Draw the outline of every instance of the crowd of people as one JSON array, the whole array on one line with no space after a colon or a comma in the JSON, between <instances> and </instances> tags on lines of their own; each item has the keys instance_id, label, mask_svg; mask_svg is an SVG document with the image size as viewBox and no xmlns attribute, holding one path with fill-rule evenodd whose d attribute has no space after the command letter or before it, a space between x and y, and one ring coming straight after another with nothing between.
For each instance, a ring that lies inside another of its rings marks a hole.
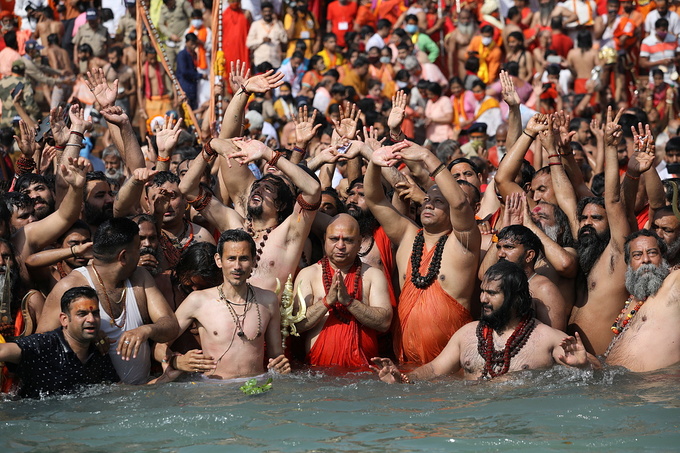
<instances>
[{"instance_id":1,"label":"crowd of people","mask_svg":"<svg viewBox=\"0 0 680 453\"><path fill-rule=\"evenodd\" d=\"M265 2L230 0L217 12L219 2L178 0L110 2L17 0L1 13L0 88L2 103L0 122L0 323L3 390L32 398L100 382L164 383L189 372L207 379L235 379L311 367L375 371L385 383L405 383L458 374L466 379L489 379L514 371L560 366L584 368L619 365L640 373L680 363L678 283L680 260L680 143L676 88L680 18L669 0L473 1L390 0ZM152 28L138 27L140 10L149 16Z\"/></svg>"}]
</instances>

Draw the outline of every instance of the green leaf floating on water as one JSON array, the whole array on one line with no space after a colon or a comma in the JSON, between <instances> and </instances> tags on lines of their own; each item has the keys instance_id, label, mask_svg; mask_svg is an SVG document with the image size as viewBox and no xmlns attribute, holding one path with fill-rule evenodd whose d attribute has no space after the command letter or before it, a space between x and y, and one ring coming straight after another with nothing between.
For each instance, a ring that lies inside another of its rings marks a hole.
<instances>
[{"instance_id":1,"label":"green leaf floating on water","mask_svg":"<svg viewBox=\"0 0 680 453\"><path fill-rule=\"evenodd\" d=\"M246 383L239 388L244 394L249 395L255 395L264 393L268 391L272 388L272 378L269 378L263 385L257 386L257 380L254 378L244 382Z\"/></svg>"}]
</instances>

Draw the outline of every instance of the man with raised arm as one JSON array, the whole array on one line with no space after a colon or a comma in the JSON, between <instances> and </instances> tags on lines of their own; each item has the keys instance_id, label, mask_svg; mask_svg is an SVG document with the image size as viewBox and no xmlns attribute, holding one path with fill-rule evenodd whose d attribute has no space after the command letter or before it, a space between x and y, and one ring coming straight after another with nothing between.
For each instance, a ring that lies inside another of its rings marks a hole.
<instances>
[{"instance_id":1,"label":"man with raised arm","mask_svg":"<svg viewBox=\"0 0 680 453\"><path fill-rule=\"evenodd\" d=\"M317 263L302 270L296 278L294 294L303 299L297 301L298 305L304 303L306 307L306 318L296 324L299 332L307 331L305 347L308 363L314 366L337 366L355 368L368 366L370 359L378 354L378 333L389 330L392 317L392 308L387 287L387 281L381 270L364 264L358 255L362 244L359 223L349 214L339 214L328 225L324 240L325 257Z\"/></svg>"},{"instance_id":2,"label":"man with raised arm","mask_svg":"<svg viewBox=\"0 0 680 453\"><path fill-rule=\"evenodd\" d=\"M432 360L439 354L455 331L472 320L470 312L479 260L481 235L476 224L474 211L459 185L434 154L415 144L404 142L396 145L384 147L373 152L366 172L364 189L367 205L383 227L391 241L397 245L396 260L402 289L395 321L394 349L398 360L425 363ZM435 184L428 189L420 217L423 228L419 228L413 221L398 212L385 196L381 183L380 167L390 166L399 160L408 160L410 164L422 165Z\"/></svg>"},{"instance_id":3,"label":"man with raised arm","mask_svg":"<svg viewBox=\"0 0 680 453\"><path fill-rule=\"evenodd\" d=\"M510 372L533 369L549 368L556 363L573 367L586 367L590 361L578 335L572 337L537 320L534 316L527 278L523 270L513 263L501 261L488 269L481 285L481 295L482 313L480 321L469 323L457 331L440 354L431 361L407 374L401 373L390 359L374 358L374 368L382 381L389 383L410 383L416 380L427 380L444 375L457 373L462 369L465 379L491 379ZM504 350L498 351L496 345L504 345Z\"/></svg>"},{"instance_id":4,"label":"man with raised arm","mask_svg":"<svg viewBox=\"0 0 680 453\"><path fill-rule=\"evenodd\" d=\"M257 244L253 264L254 268L251 283L264 289L273 290L277 287L276 279L284 285L289 275L295 273L321 199L320 183L302 168L290 162L278 152L255 140L233 140L213 139L205 144L201 158L195 159L178 188L187 198L192 206L220 231L231 229L245 229ZM299 189L299 194L294 195L282 177L270 174L250 184L245 217L236 210L226 206L198 185L207 165L218 152L222 160L229 160L232 167L247 168L247 163L265 159L269 165L278 169Z\"/></svg>"},{"instance_id":5,"label":"man with raised arm","mask_svg":"<svg viewBox=\"0 0 680 453\"><path fill-rule=\"evenodd\" d=\"M636 372L651 371L667 367L680 362L680 332L676 327L680 319L680 272L676 271L669 274L669 266L665 258L667 245L654 233L648 230L640 230L629 236L624 245L626 262L628 266L626 273L626 289L630 294L621 313L614 320L611 328L614 333L614 337L608 348L606 355L606 364L622 366Z\"/></svg>"},{"instance_id":6,"label":"man with raised arm","mask_svg":"<svg viewBox=\"0 0 680 453\"><path fill-rule=\"evenodd\" d=\"M153 277L144 269L138 266L140 251L139 227L131 219L115 218L101 224L94 235L92 251L94 258L89 266L78 268L57 283L47 298L37 331L44 332L57 328L59 321L59 301L66 290L75 286L89 286L95 289L99 297L99 308L101 312L101 330L113 343L109 353L119 376L123 382L130 384L146 384L150 370L150 349L148 341L166 342L176 338L178 328L176 319L166 300L156 286Z\"/></svg>"},{"instance_id":7,"label":"man with raised arm","mask_svg":"<svg viewBox=\"0 0 680 453\"><path fill-rule=\"evenodd\" d=\"M263 363L266 348L269 361L267 367L281 373L290 373L290 366L282 351L281 329L279 303L275 293L248 283L255 262L256 244L248 233L239 229L224 231L219 239L214 259L224 278L224 282L218 286L191 292L177 309L176 314L179 324L179 335L196 322L203 350L192 350L183 355L173 354L168 345L172 343L174 337L166 344L157 345L155 353L157 358L166 364L165 376L160 380L177 378L178 371L203 372L206 377L216 379L229 379L259 376L264 372Z\"/></svg>"}]
</instances>

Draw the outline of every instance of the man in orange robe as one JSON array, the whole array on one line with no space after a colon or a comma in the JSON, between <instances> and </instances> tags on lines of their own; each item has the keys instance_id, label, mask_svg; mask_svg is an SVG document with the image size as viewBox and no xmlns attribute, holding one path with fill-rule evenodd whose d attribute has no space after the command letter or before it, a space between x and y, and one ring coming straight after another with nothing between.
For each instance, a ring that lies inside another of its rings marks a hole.
<instances>
[{"instance_id":1,"label":"man in orange robe","mask_svg":"<svg viewBox=\"0 0 680 453\"><path fill-rule=\"evenodd\" d=\"M250 59L249 50L246 45L246 41L250 26L251 21L251 17L249 12L242 9L240 0L229 0L229 5L222 15L222 39L224 56L227 63L226 68L227 73L225 77L229 81L230 62L240 61L250 65ZM225 85L231 90L229 82Z\"/></svg>"},{"instance_id":2,"label":"man in orange robe","mask_svg":"<svg viewBox=\"0 0 680 453\"><path fill-rule=\"evenodd\" d=\"M325 257L317 263L300 271L295 281L295 291L298 310L303 302L306 307L306 318L296 325L299 331L307 332L305 342L308 363L313 366L339 366L345 368L368 368L371 359L378 354L378 333L387 331L391 325L392 311L387 288L387 282L381 270L362 263L358 256L362 241L358 221L346 214L339 214L327 227L324 242Z\"/></svg>"},{"instance_id":3,"label":"man in orange robe","mask_svg":"<svg viewBox=\"0 0 680 453\"><path fill-rule=\"evenodd\" d=\"M463 191L446 167L434 154L423 147L407 142L381 148L373 153L364 178L364 192L368 207L383 227L390 240L397 245L396 260L402 291L399 299L394 327L394 347L397 359L421 364L429 362L438 355L459 327L472 320L470 312L478 265L481 236L475 220L475 214ZM384 194L381 183L381 167L386 167L385 172L390 172L394 159L403 160L414 174L428 173L435 183L428 190L421 212L422 229L394 208Z\"/></svg>"}]
</instances>

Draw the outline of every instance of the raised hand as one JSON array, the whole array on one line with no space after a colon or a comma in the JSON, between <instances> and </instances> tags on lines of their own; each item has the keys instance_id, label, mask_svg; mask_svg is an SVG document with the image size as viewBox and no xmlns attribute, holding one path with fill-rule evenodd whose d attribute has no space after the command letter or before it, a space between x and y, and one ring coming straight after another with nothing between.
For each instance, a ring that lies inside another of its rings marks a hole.
<instances>
[{"instance_id":1,"label":"raised hand","mask_svg":"<svg viewBox=\"0 0 680 453\"><path fill-rule=\"evenodd\" d=\"M406 201L411 201L418 204L422 205L426 197L426 193L421 189L409 175L404 175L404 180L399 181L395 185L395 189L397 190L399 198Z\"/></svg>"},{"instance_id":2,"label":"raised hand","mask_svg":"<svg viewBox=\"0 0 680 453\"><path fill-rule=\"evenodd\" d=\"M84 110L82 110L78 104L72 104L69 113L69 117L71 121L71 130L86 131L92 130L93 126L92 122L84 120Z\"/></svg>"},{"instance_id":3,"label":"raised hand","mask_svg":"<svg viewBox=\"0 0 680 453\"><path fill-rule=\"evenodd\" d=\"M92 72L88 72L85 78L85 82L99 104L101 109L113 106L115 103L118 91L118 78L111 85L107 80L102 68L97 68Z\"/></svg>"},{"instance_id":4,"label":"raised hand","mask_svg":"<svg viewBox=\"0 0 680 453\"><path fill-rule=\"evenodd\" d=\"M44 174L47 170L49 166L54 160L58 156L57 149L53 146L46 145L43 149L42 154L40 160L40 174Z\"/></svg>"},{"instance_id":5,"label":"raised hand","mask_svg":"<svg viewBox=\"0 0 680 453\"><path fill-rule=\"evenodd\" d=\"M284 83L283 79L285 74L281 73L275 73L272 69L263 74L254 76L247 79L244 85L247 92L254 93L265 93L280 86Z\"/></svg>"},{"instance_id":6,"label":"raised hand","mask_svg":"<svg viewBox=\"0 0 680 453\"><path fill-rule=\"evenodd\" d=\"M570 116L562 110L553 115L553 127L558 153L562 154L571 153L571 146L570 144L575 134L576 136L576 131L569 131Z\"/></svg>"},{"instance_id":7,"label":"raised hand","mask_svg":"<svg viewBox=\"0 0 680 453\"><path fill-rule=\"evenodd\" d=\"M119 127L122 127L124 124L129 123L129 118L122 108L116 105L100 109L100 112L106 121Z\"/></svg>"},{"instance_id":8,"label":"raised hand","mask_svg":"<svg viewBox=\"0 0 680 453\"><path fill-rule=\"evenodd\" d=\"M260 141L259 140L245 139L235 139L232 143L240 149L228 156L235 159L241 165L262 159L268 160L272 157L273 151Z\"/></svg>"},{"instance_id":9,"label":"raised hand","mask_svg":"<svg viewBox=\"0 0 680 453\"><path fill-rule=\"evenodd\" d=\"M406 160L419 162L423 162L430 153L427 149L412 142L404 140L406 141L400 143L392 146L397 147L395 154L396 158L400 160ZM406 144L407 146L400 147L401 144Z\"/></svg>"},{"instance_id":10,"label":"raised hand","mask_svg":"<svg viewBox=\"0 0 680 453\"><path fill-rule=\"evenodd\" d=\"M593 118L590 123L590 129L592 133L595 137L598 142L601 142L604 138L604 130L599 120L595 118Z\"/></svg>"},{"instance_id":11,"label":"raised hand","mask_svg":"<svg viewBox=\"0 0 680 453\"><path fill-rule=\"evenodd\" d=\"M522 204L521 193L514 192L507 196L506 199L504 217L504 226L517 225L523 225L524 217L524 210Z\"/></svg>"},{"instance_id":12,"label":"raised hand","mask_svg":"<svg viewBox=\"0 0 680 453\"><path fill-rule=\"evenodd\" d=\"M401 382L401 372L392 361L388 358L380 358L376 357L371 359L371 363L372 361L375 366L371 365L368 366L377 373L381 381L391 384Z\"/></svg>"},{"instance_id":13,"label":"raised hand","mask_svg":"<svg viewBox=\"0 0 680 453\"><path fill-rule=\"evenodd\" d=\"M86 176L90 164L87 159L80 157L75 159L71 157L68 157L68 161L60 166L61 173L64 180L67 184L75 188L81 188L85 186L86 180Z\"/></svg>"},{"instance_id":14,"label":"raised hand","mask_svg":"<svg viewBox=\"0 0 680 453\"><path fill-rule=\"evenodd\" d=\"M537 113L530 119L525 129L526 131L534 136L540 132L544 131L548 129L548 116L543 114Z\"/></svg>"},{"instance_id":15,"label":"raised hand","mask_svg":"<svg viewBox=\"0 0 680 453\"><path fill-rule=\"evenodd\" d=\"M507 72L502 70L499 75L499 79L501 84L501 93L503 100L507 103L509 107L519 106L520 102L520 98L516 91L513 81L511 77Z\"/></svg>"},{"instance_id":16,"label":"raised hand","mask_svg":"<svg viewBox=\"0 0 680 453\"><path fill-rule=\"evenodd\" d=\"M376 165L383 167L387 167L395 165L399 160L397 153L402 150L410 146L410 144L406 142L401 142L394 145L384 146L374 151L371 157L371 161Z\"/></svg>"},{"instance_id":17,"label":"raised hand","mask_svg":"<svg viewBox=\"0 0 680 453\"><path fill-rule=\"evenodd\" d=\"M66 123L64 119L64 109L60 106L50 111L50 126L55 142L56 146L64 146L68 142L70 131L66 126Z\"/></svg>"},{"instance_id":18,"label":"raised hand","mask_svg":"<svg viewBox=\"0 0 680 453\"><path fill-rule=\"evenodd\" d=\"M346 103L344 110L341 105L339 109L341 121L334 121L335 130L340 137L352 140L355 138L356 134L358 120L361 112L355 104Z\"/></svg>"},{"instance_id":19,"label":"raised hand","mask_svg":"<svg viewBox=\"0 0 680 453\"><path fill-rule=\"evenodd\" d=\"M241 88L241 87L245 85L246 81L250 76L250 71L247 67L247 63L237 60L236 62L232 61L231 64L229 81L232 89L233 93L237 93Z\"/></svg>"},{"instance_id":20,"label":"raised hand","mask_svg":"<svg viewBox=\"0 0 680 453\"><path fill-rule=\"evenodd\" d=\"M560 344L560 346L563 350L564 354L557 357L557 362L563 365L573 367L582 367L587 365L588 363L587 353L583 345L578 332L576 332L574 336L565 337Z\"/></svg>"},{"instance_id":21,"label":"raised hand","mask_svg":"<svg viewBox=\"0 0 680 453\"><path fill-rule=\"evenodd\" d=\"M21 153L24 157L29 158L33 158L36 148L37 144L35 140L35 131L31 129L29 125L20 119L19 124L20 135L19 137L15 135L14 137L19 147Z\"/></svg>"},{"instance_id":22,"label":"raised hand","mask_svg":"<svg viewBox=\"0 0 680 453\"><path fill-rule=\"evenodd\" d=\"M297 144L305 146L309 143L321 126L321 124L314 125L317 113L315 109L310 117L308 114L308 108L306 104L305 106L299 108L298 116L293 115L296 127L295 126L296 140Z\"/></svg>"},{"instance_id":23,"label":"raised hand","mask_svg":"<svg viewBox=\"0 0 680 453\"><path fill-rule=\"evenodd\" d=\"M612 121L612 110L611 106L609 106L607 112L605 128L605 145L611 147L618 146L622 136L622 127L618 124L619 120L622 115L624 110L622 109L619 110L615 118Z\"/></svg>"},{"instance_id":24,"label":"raised hand","mask_svg":"<svg viewBox=\"0 0 680 453\"><path fill-rule=\"evenodd\" d=\"M164 156L169 155L176 145L180 135L183 120L181 117L175 122L172 116L166 116L164 124L155 132L156 138L156 142L159 155L163 154Z\"/></svg>"},{"instance_id":25,"label":"raised hand","mask_svg":"<svg viewBox=\"0 0 680 453\"><path fill-rule=\"evenodd\" d=\"M389 114L387 123L390 130L393 131L400 129L403 121L405 117L406 101L407 96L404 91L399 90L392 98L392 108Z\"/></svg>"},{"instance_id":26,"label":"raised hand","mask_svg":"<svg viewBox=\"0 0 680 453\"><path fill-rule=\"evenodd\" d=\"M144 185L150 182L159 171L150 169L144 167L142 168L138 168L133 171L131 178L132 184L137 185Z\"/></svg>"},{"instance_id":27,"label":"raised hand","mask_svg":"<svg viewBox=\"0 0 680 453\"><path fill-rule=\"evenodd\" d=\"M364 143L370 147L374 151L381 147L386 139L386 137L379 141L378 133L376 129L372 126L367 129L364 125L363 132L365 138Z\"/></svg>"},{"instance_id":28,"label":"raised hand","mask_svg":"<svg viewBox=\"0 0 680 453\"><path fill-rule=\"evenodd\" d=\"M650 129L649 125L646 125L644 130L645 134L642 136L643 128L642 123L639 123L639 130L636 131L634 126L630 127L633 133L634 143L634 152L628 163L628 170L634 175L638 175L647 171L652 168L655 158L655 145L653 136Z\"/></svg>"}]
</instances>

